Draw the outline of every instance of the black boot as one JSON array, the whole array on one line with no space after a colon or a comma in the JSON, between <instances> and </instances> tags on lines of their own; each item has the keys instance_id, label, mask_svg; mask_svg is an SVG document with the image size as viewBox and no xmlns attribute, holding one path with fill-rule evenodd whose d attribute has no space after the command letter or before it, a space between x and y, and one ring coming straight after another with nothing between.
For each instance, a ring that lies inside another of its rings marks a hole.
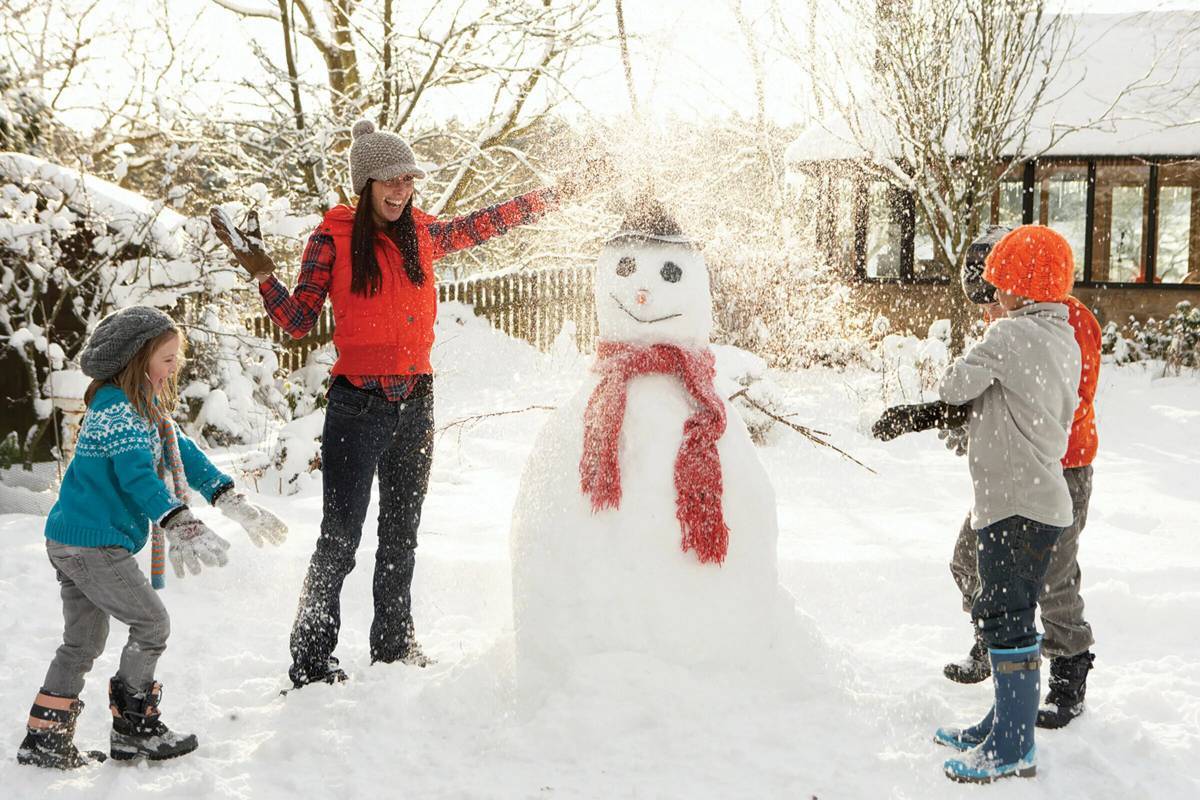
<instances>
[{"instance_id":1,"label":"black boot","mask_svg":"<svg viewBox=\"0 0 1200 800\"><path fill-rule=\"evenodd\" d=\"M310 684L318 683L335 684L347 681L349 676L340 668L338 659L330 655L325 663L314 667L304 667L294 664L289 670L289 676L292 680L294 689L299 689Z\"/></svg>"},{"instance_id":2,"label":"black boot","mask_svg":"<svg viewBox=\"0 0 1200 800\"><path fill-rule=\"evenodd\" d=\"M19 764L60 769L73 769L105 761L106 755L98 751L78 751L73 742L77 719L85 704L77 698L55 694L42 689L31 708L27 733L18 750L17 759Z\"/></svg>"},{"instance_id":3,"label":"black boot","mask_svg":"<svg viewBox=\"0 0 1200 800\"><path fill-rule=\"evenodd\" d=\"M198 746L198 740L194 734L180 734L172 731L160 721L159 705L162 695L161 685L154 682L149 690L136 692L115 676L110 681L109 688L110 706L113 716L110 753L114 760L127 760L142 757L157 761L178 757L194 751Z\"/></svg>"},{"instance_id":4,"label":"black boot","mask_svg":"<svg viewBox=\"0 0 1200 800\"><path fill-rule=\"evenodd\" d=\"M965 684L975 684L986 680L991 677L991 668L988 647L977 637L966 659L946 664L943 670L945 677L955 682Z\"/></svg>"},{"instance_id":5,"label":"black boot","mask_svg":"<svg viewBox=\"0 0 1200 800\"><path fill-rule=\"evenodd\" d=\"M1053 658L1050 665L1049 692L1045 701L1039 710L1037 721L1037 727L1055 729L1063 727L1084 712L1087 673L1092 669L1095 656L1089 650L1075 656Z\"/></svg>"}]
</instances>

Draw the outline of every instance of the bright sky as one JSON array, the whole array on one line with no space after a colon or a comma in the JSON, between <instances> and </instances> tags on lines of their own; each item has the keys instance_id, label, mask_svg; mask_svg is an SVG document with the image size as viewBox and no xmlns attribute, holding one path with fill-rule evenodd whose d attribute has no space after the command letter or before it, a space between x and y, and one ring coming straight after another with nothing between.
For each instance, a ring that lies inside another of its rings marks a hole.
<instances>
[{"instance_id":1,"label":"bright sky","mask_svg":"<svg viewBox=\"0 0 1200 800\"><path fill-rule=\"evenodd\" d=\"M753 85L747 48L731 9L736 0L625 0L626 28L633 37L633 68L642 109L653 116L724 116L733 112L754 113ZM207 0L170 0L167 4L179 46L178 58L213 68L212 77L221 80L204 85L195 94L185 94L174 75L157 89L163 95L203 107L238 95L230 86L240 80L262 80L262 70L251 51L252 41L283 63L278 23L242 19ZM101 0L94 19L104 22L104 30L121 32L93 51L97 59L89 68L95 90L84 83L76 95L64 95L65 104L85 102L90 92L124 93L134 78L122 64L124 51L130 48L123 35L138 36L165 59L168 51L154 31L154 19L163 0ZM618 52L615 47L590 51L567 77L580 102L566 107L574 115L606 116L628 112L629 102ZM766 90L768 114L782 122L804 119L806 106L801 70L769 46L768 37L760 34L758 42L768 75ZM1064 9L1108 12L1169 8L1200 8L1200 0L1063 0ZM440 116L469 118L479 98L466 89L438 98ZM773 0L740 0L746 16L763 33L772 27L768 12ZM311 47L301 48L301 69L320 82L325 68ZM809 16L807 0L776 0L791 18L801 24ZM89 128L97 123L89 114L78 112L65 115L70 123ZM245 6L275 6L274 0L240 0Z\"/></svg>"}]
</instances>

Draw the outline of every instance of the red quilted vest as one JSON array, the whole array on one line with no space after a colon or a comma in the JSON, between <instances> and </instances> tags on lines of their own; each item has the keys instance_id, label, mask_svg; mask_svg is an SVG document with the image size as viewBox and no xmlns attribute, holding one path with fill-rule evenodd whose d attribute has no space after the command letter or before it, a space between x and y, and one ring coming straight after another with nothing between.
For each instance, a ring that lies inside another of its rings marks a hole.
<instances>
[{"instance_id":1,"label":"red quilted vest","mask_svg":"<svg viewBox=\"0 0 1200 800\"><path fill-rule=\"evenodd\" d=\"M329 294L334 316L333 340L338 356L331 373L349 375L395 375L431 373L430 354L432 348L437 307L436 281L433 266L433 246L427 226L436 219L414 208L413 213L419 247L420 265L426 279L421 286L414 285L404 270L402 253L387 235L378 232L375 243L375 255L382 273L382 287L375 296L365 297L351 292L351 236L355 211L351 206L339 205L330 210L317 230L333 237L335 257Z\"/></svg>"}]
</instances>

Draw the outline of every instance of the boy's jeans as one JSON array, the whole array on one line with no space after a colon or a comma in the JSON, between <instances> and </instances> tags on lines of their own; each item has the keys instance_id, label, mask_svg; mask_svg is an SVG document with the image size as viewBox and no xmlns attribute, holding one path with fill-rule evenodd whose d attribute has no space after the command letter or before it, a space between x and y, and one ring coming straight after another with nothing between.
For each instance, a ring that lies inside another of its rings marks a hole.
<instances>
[{"instance_id":1,"label":"boy's jeans","mask_svg":"<svg viewBox=\"0 0 1200 800\"><path fill-rule=\"evenodd\" d=\"M1047 525L1019 516L1013 516L979 530L978 570L981 588L972 608L972 617L982 640L990 649L1007 649L1027 647L1036 643L1035 611L1055 543L1065 529Z\"/></svg>"},{"instance_id":2,"label":"boy's jeans","mask_svg":"<svg viewBox=\"0 0 1200 800\"><path fill-rule=\"evenodd\" d=\"M1054 548L1039 599L1042 623L1045 630L1042 652L1051 657L1071 657L1087 651L1094 642L1091 626L1084 617L1084 602L1080 594L1081 573L1077 559L1081 532L1086 524L1092 484L1093 467L1086 466L1063 470L1072 499L1074 518L1073 524L1065 529ZM964 611L970 612L979 589L978 568L978 535L971 529L969 516L959 533L950 567L952 575L962 594Z\"/></svg>"},{"instance_id":3,"label":"boy's jeans","mask_svg":"<svg viewBox=\"0 0 1200 800\"><path fill-rule=\"evenodd\" d=\"M407 399L396 403L338 380L329 389L322 444L323 515L319 537L303 587L291 636L292 676L322 674L337 643L340 626L340 593L345 578L353 570L376 471L379 477L378 544L373 584L374 616L370 637L371 660L395 661L405 655L413 636L410 593L421 510L427 487L433 448L433 396L431 378L423 378Z\"/></svg>"},{"instance_id":4,"label":"boy's jeans","mask_svg":"<svg viewBox=\"0 0 1200 800\"><path fill-rule=\"evenodd\" d=\"M153 682L157 661L165 649L170 630L169 616L166 609L130 551L120 546L96 547L79 547L48 540L46 545L50 561L56 570L63 603L64 628L63 643L58 649L45 678L43 689L60 695L77 698L84 686L84 677L104 648L109 630L109 618L114 617L129 627L129 638L123 650L117 676L135 691L146 690Z\"/></svg>"}]
</instances>

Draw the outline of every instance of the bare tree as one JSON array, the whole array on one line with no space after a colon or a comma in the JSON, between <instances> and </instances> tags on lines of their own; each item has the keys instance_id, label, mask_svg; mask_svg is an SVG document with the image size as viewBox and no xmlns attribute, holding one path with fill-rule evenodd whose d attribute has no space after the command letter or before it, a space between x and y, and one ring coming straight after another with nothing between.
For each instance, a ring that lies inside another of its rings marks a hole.
<instances>
[{"instance_id":1,"label":"bare tree","mask_svg":"<svg viewBox=\"0 0 1200 800\"><path fill-rule=\"evenodd\" d=\"M569 61L583 48L602 39L597 30L599 0L569 3L548 1L475 4L459 0L432 1L424 11L356 0L280 0L276 3L211 0L215 4L241 17L279 21L285 42L291 41L288 31L319 54L326 66L323 81L305 80L295 65L300 54L285 55L286 68L279 68L276 54L259 54L267 79L249 81L269 119L226 120L236 133L226 141L252 172L269 174L263 167L280 166L293 173L302 164L319 205L335 193L345 199L345 159L328 157L349 145L349 126L358 115L373 115L393 130L403 130L422 156L438 163L425 189L430 213L453 212L468 198L488 197L512 182L513 173L536 174L528 158L522 134L553 107L550 89L554 89ZM480 100L468 121L447 125L435 106L446 90L463 91ZM296 121L287 134L277 125L286 116ZM284 82L293 90L285 97L277 89ZM307 98L307 111L300 115L301 95Z\"/></svg>"},{"instance_id":2,"label":"bare tree","mask_svg":"<svg viewBox=\"0 0 1200 800\"><path fill-rule=\"evenodd\" d=\"M864 166L886 181L913 195L919 219L930 233L937 271L955 275L967 245L978 234L985 206L1020 162L1012 157L1033 158L1057 143L1069 129L1035 133L1032 123L1038 110L1051 100L1064 53L1069 47L1071 30L1063 16L1047 13L1045 0L840 0L836 8L845 28L792 49L794 58L809 69L812 88L823 108L834 111L865 156Z\"/></svg>"}]
</instances>

